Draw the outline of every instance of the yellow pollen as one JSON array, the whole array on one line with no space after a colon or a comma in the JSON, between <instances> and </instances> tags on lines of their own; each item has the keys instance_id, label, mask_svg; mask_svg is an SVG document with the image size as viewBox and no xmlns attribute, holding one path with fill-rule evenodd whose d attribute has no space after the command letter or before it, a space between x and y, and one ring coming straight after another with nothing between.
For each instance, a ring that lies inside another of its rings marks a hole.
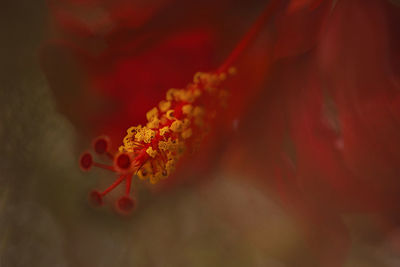
<instances>
[{"instance_id":1,"label":"yellow pollen","mask_svg":"<svg viewBox=\"0 0 400 267\"><path fill-rule=\"evenodd\" d=\"M143 127L137 132L135 136L135 140L139 141L139 142L143 141L145 143L150 143L153 138L154 138L156 133L155 131L150 129L146 127Z\"/></svg>"},{"instance_id":2,"label":"yellow pollen","mask_svg":"<svg viewBox=\"0 0 400 267\"><path fill-rule=\"evenodd\" d=\"M153 158L157 155L157 151L156 150L152 150L154 149L150 146L151 147L147 148L146 152L149 156Z\"/></svg>"},{"instance_id":3,"label":"yellow pollen","mask_svg":"<svg viewBox=\"0 0 400 267\"><path fill-rule=\"evenodd\" d=\"M123 140L123 144L119 147L119 151L124 152L131 152L135 155L139 155L142 151L150 155L142 164L141 168L137 172L138 177L143 180L148 179L151 184L157 183L160 179L164 179L170 175L174 170L179 159L184 154L188 147L195 148L200 144L202 138L209 130L209 125L208 120L211 120L216 109L206 110L199 100L200 96L216 99L222 105L225 103L229 92L220 87L222 81L226 80L228 74L233 75L236 71L234 68L225 73L209 73L199 72L194 75L193 82L183 89L178 89L172 88L167 91L165 100L160 101L158 105L146 113L147 122L146 126L139 125L128 129L127 134ZM177 120L175 112L180 106L182 111Z\"/></svg>"},{"instance_id":4,"label":"yellow pollen","mask_svg":"<svg viewBox=\"0 0 400 267\"><path fill-rule=\"evenodd\" d=\"M185 139L190 138L192 135L192 129L190 128L182 132L182 138Z\"/></svg>"},{"instance_id":5,"label":"yellow pollen","mask_svg":"<svg viewBox=\"0 0 400 267\"><path fill-rule=\"evenodd\" d=\"M184 126L182 121L178 120L175 121L171 124L170 129L174 132L181 132L183 130L183 126Z\"/></svg>"},{"instance_id":6,"label":"yellow pollen","mask_svg":"<svg viewBox=\"0 0 400 267\"><path fill-rule=\"evenodd\" d=\"M159 108L161 112L165 112L171 107L171 103L170 101L166 101L164 100L159 103Z\"/></svg>"},{"instance_id":7,"label":"yellow pollen","mask_svg":"<svg viewBox=\"0 0 400 267\"><path fill-rule=\"evenodd\" d=\"M174 160L170 160L168 161L167 161L166 165L166 169L168 173L172 172L175 168L175 162Z\"/></svg>"},{"instance_id":8,"label":"yellow pollen","mask_svg":"<svg viewBox=\"0 0 400 267\"><path fill-rule=\"evenodd\" d=\"M147 127L151 129L157 129L159 127L160 121L157 117L153 117L152 120L147 123Z\"/></svg>"},{"instance_id":9,"label":"yellow pollen","mask_svg":"<svg viewBox=\"0 0 400 267\"><path fill-rule=\"evenodd\" d=\"M176 145L176 141L175 144L171 139L170 137L167 141L160 141L159 144L159 149L163 151L170 151L175 150Z\"/></svg>"},{"instance_id":10,"label":"yellow pollen","mask_svg":"<svg viewBox=\"0 0 400 267\"><path fill-rule=\"evenodd\" d=\"M169 128L170 127L166 126L160 129L160 135L163 136L164 136L165 133L169 132Z\"/></svg>"},{"instance_id":11,"label":"yellow pollen","mask_svg":"<svg viewBox=\"0 0 400 267\"><path fill-rule=\"evenodd\" d=\"M219 79L223 81L226 80L227 76L225 73L221 73L219 76Z\"/></svg>"},{"instance_id":12,"label":"yellow pollen","mask_svg":"<svg viewBox=\"0 0 400 267\"><path fill-rule=\"evenodd\" d=\"M148 169L143 166L137 173L139 178L142 180L144 180L148 178L149 177L149 173L150 173Z\"/></svg>"},{"instance_id":13,"label":"yellow pollen","mask_svg":"<svg viewBox=\"0 0 400 267\"><path fill-rule=\"evenodd\" d=\"M137 131L141 129L141 125L137 126L135 126L128 128L127 133L129 134L133 134L134 136L137 132Z\"/></svg>"},{"instance_id":14,"label":"yellow pollen","mask_svg":"<svg viewBox=\"0 0 400 267\"><path fill-rule=\"evenodd\" d=\"M204 115L204 109L202 107L196 106L193 111L193 115L196 117L200 117Z\"/></svg>"},{"instance_id":15,"label":"yellow pollen","mask_svg":"<svg viewBox=\"0 0 400 267\"><path fill-rule=\"evenodd\" d=\"M228 70L229 75L235 75L237 73L237 69L234 67L230 67Z\"/></svg>"},{"instance_id":16,"label":"yellow pollen","mask_svg":"<svg viewBox=\"0 0 400 267\"><path fill-rule=\"evenodd\" d=\"M178 89L176 89L172 88L168 90L166 94L166 100L170 101L175 100L176 100L176 96L178 91Z\"/></svg>"},{"instance_id":17,"label":"yellow pollen","mask_svg":"<svg viewBox=\"0 0 400 267\"><path fill-rule=\"evenodd\" d=\"M185 105L182 107L182 110L183 114L188 115L188 116L192 114L193 106L189 104Z\"/></svg>"},{"instance_id":18,"label":"yellow pollen","mask_svg":"<svg viewBox=\"0 0 400 267\"><path fill-rule=\"evenodd\" d=\"M166 113L166 115L167 119L172 120L174 120L175 119L174 114L174 110L170 109L172 110L168 110Z\"/></svg>"},{"instance_id":19,"label":"yellow pollen","mask_svg":"<svg viewBox=\"0 0 400 267\"><path fill-rule=\"evenodd\" d=\"M155 106L154 108L147 112L146 115L147 120L150 121L154 118L156 118L158 115L158 110Z\"/></svg>"}]
</instances>

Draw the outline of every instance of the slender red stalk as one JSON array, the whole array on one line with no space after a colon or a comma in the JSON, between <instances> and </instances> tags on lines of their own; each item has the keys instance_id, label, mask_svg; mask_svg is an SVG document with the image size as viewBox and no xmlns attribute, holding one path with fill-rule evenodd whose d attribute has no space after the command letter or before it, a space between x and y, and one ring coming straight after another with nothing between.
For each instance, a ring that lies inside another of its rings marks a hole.
<instances>
[{"instance_id":1,"label":"slender red stalk","mask_svg":"<svg viewBox=\"0 0 400 267\"><path fill-rule=\"evenodd\" d=\"M127 176L124 174L122 175L120 175L119 178L116 179L113 184L112 184L105 190L100 194L103 196L110 192L111 191L121 183Z\"/></svg>"},{"instance_id":2,"label":"slender red stalk","mask_svg":"<svg viewBox=\"0 0 400 267\"><path fill-rule=\"evenodd\" d=\"M283 5L286 1L278 0L271 0L258 18L255 22L240 41L225 61L221 65L218 69L216 73L222 73L229 69L232 65L243 52L251 43L260 32L263 28L264 24L269 20L279 7Z\"/></svg>"},{"instance_id":3,"label":"slender red stalk","mask_svg":"<svg viewBox=\"0 0 400 267\"><path fill-rule=\"evenodd\" d=\"M112 166L100 163L94 162L93 161L93 166L94 166L104 169L109 170L115 172L115 168Z\"/></svg>"}]
</instances>

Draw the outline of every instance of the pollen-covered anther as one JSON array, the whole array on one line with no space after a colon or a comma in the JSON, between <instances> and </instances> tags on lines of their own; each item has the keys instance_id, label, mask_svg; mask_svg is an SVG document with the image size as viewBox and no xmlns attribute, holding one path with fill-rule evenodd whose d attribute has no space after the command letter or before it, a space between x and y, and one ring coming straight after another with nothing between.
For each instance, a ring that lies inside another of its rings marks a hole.
<instances>
[{"instance_id":1,"label":"pollen-covered anther","mask_svg":"<svg viewBox=\"0 0 400 267\"><path fill-rule=\"evenodd\" d=\"M184 125L182 121L181 120L177 120L175 121L171 124L170 129L174 132L180 132L184 129Z\"/></svg>"},{"instance_id":2,"label":"pollen-covered anther","mask_svg":"<svg viewBox=\"0 0 400 267\"><path fill-rule=\"evenodd\" d=\"M171 109L172 110L168 110L165 115L166 115L167 119L171 120L175 120L176 119L175 116L175 111Z\"/></svg>"},{"instance_id":3,"label":"pollen-covered anther","mask_svg":"<svg viewBox=\"0 0 400 267\"><path fill-rule=\"evenodd\" d=\"M141 129L141 125L137 125L139 126L133 126L127 129L127 133L134 136L134 134L135 136L137 132Z\"/></svg>"},{"instance_id":4,"label":"pollen-covered anther","mask_svg":"<svg viewBox=\"0 0 400 267\"><path fill-rule=\"evenodd\" d=\"M137 173L138 177L142 180L146 180L145 179L149 178L149 171L145 168L141 168Z\"/></svg>"},{"instance_id":5,"label":"pollen-covered anther","mask_svg":"<svg viewBox=\"0 0 400 267\"><path fill-rule=\"evenodd\" d=\"M155 107L146 113L146 117L148 121L152 121L152 119L158 117L158 109Z\"/></svg>"},{"instance_id":6,"label":"pollen-covered anther","mask_svg":"<svg viewBox=\"0 0 400 267\"><path fill-rule=\"evenodd\" d=\"M167 126L164 127L159 130L159 132L160 136L164 136L165 134L165 133L169 132L169 127Z\"/></svg>"},{"instance_id":7,"label":"pollen-covered anther","mask_svg":"<svg viewBox=\"0 0 400 267\"><path fill-rule=\"evenodd\" d=\"M150 180L149 180L151 184L155 184L160 180L160 176L159 174L155 174L155 175L150 176Z\"/></svg>"},{"instance_id":8,"label":"pollen-covered anther","mask_svg":"<svg viewBox=\"0 0 400 267\"><path fill-rule=\"evenodd\" d=\"M202 107L196 106L193 110L194 123L198 126L201 127L203 126L204 122L203 118L205 113L204 109Z\"/></svg>"},{"instance_id":9,"label":"pollen-covered anther","mask_svg":"<svg viewBox=\"0 0 400 267\"><path fill-rule=\"evenodd\" d=\"M193 81L195 84L199 84L201 81L201 77L202 79L203 74L202 72L198 72L194 75L193 80Z\"/></svg>"},{"instance_id":10,"label":"pollen-covered anther","mask_svg":"<svg viewBox=\"0 0 400 267\"><path fill-rule=\"evenodd\" d=\"M171 173L175 168L175 160L168 160L166 164L166 169L168 173Z\"/></svg>"},{"instance_id":11,"label":"pollen-covered anther","mask_svg":"<svg viewBox=\"0 0 400 267\"><path fill-rule=\"evenodd\" d=\"M159 103L159 108L161 112L166 112L169 108L170 110L171 104L171 102L170 101L166 101L164 100Z\"/></svg>"},{"instance_id":12,"label":"pollen-covered anther","mask_svg":"<svg viewBox=\"0 0 400 267\"><path fill-rule=\"evenodd\" d=\"M134 210L135 206L135 202L133 198L129 196L123 196L119 198L116 203L116 210L120 213L124 215L128 215L129 214Z\"/></svg>"},{"instance_id":13,"label":"pollen-covered anther","mask_svg":"<svg viewBox=\"0 0 400 267\"><path fill-rule=\"evenodd\" d=\"M121 152L115 156L114 163L115 169L122 173L131 171L133 167L133 160L130 154L131 153Z\"/></svg>"},{"instance_id":14,"label":"pollen-covered anther","mask_svg":"<svg viewBox=\"0 0 400 267\"><path fill-rule=\"evenodd\" d=\"M182 113L190 117L192 115L193 107L192 105L188 104L186 106L185 104L182 108Z\"/></svg>"},{"instance_id":15,"label":"pollen-covered anther","mask_svg":"<svg viewBox=\"0 0 400 267\"><path fill-rule=\"evenodd\" d=\"M153 117L147 124L146 126L151 129L156 129L158 128L160 124L160 120L156 117Z\"/></svg>"},{"instance_id":16,"label":"pollen-covered anther","mask_svg":"<svg viewBox=\"0 0 400 267\"><path fill-rule=\"evenodd\" d=\"M183 130L184 130L190 127L191 123L191 120L190 120L186 118L183 120Z\"/></svg>"},{"instance_id":17,"label":"pollen-covered anther","mask_svg":"<svg viewBox=\"0 0 400 267\"><path fill-rule=\"evenodd\" d=\"M197 98L198 98L202 95L202 91L198 88L194 88L192 91L194 97Z\"/></svg>"},{"instance_id":18,"label":"pollen-covered anther","mask_svg":"<svg viewBox=\"0 0 400 267\"><path fill-rule=\"evenodd\" d=\"M168 141L159 141L158 146L158 148L162 151L167 151L171 150L172 146L174 145L171 140L171 139L166 140Z\"/></svg>"},{"instance_id":19,"label":"pollen-covered anther","mask_svg":"<svg viewBox=\"0 0 400 267\"><path fill-rule=\"evenodd\" d=\"M137 132L135 136L135 141L141 142L150 143L153 138L155 137L156 133L154 130L148 128L148 127L144 127L137 131Z\"/></svg>"},{"instance_id":20,"label":"pollen-covered anther","mask_svg":"<svg viewBox=\"0 0 400 267\"><path fill-rule=\"evenodd\" d=\"M193 129L189 128L187 129L184 131L183 131L181 135L183 139L187 139L191 137L192 135L192 130Z\"/></svg>"},{"instance_id":21,"label":"pollen-covered anther","mask_svg":"<svg viewBox=\"0 0 400 267\"><path fill-rule=\"evenodd\" d=\"M89 171L93 165L94 163L92 154L88 152L86 152L82 154L79 161L80 168L84 171Z\"/></svg>"},{"instance_id":22,"label":"pollen-covered anther","mask_svg":"<svg viewBox=\"0 0 400 267\"><path fill-rule=\"evenodd\" d=\"M236 75L237 73L237 69L234 67L230 67L228 70L228 74L231 75Z\"/></svg>"},{"instance_id":23,"label":"pollen-covered anther","mask_svg":"<svg viewBox=\"0 0 400 267\"><path fill-rule=\"evenodd\" d=\"M152 150L154 149L150 146L149 146L146 151L146 152L149 156L153 158L156 157L157 153L157 150Z\"/></svg>"},{"instance_id":24,"label":"pollen-covered anther","mask_svg":"<svg viewBox=\"0 0 400 267\"><path fill-rule=\"evenodd\" d=\"M204 85L208 87L214 87L218 85L221 80L219 77L220 77L220 73L219 75L211 73L210 73L199 72L195 74L193 81L196 84L200 84Z\"/></svg>"},{"instance_id":25,"label":"pollen-covered anther","mask_svg":"<svg viewBox=\"0 0 400 267\"><path fill-rule=\"evenodd\" d=\"M166 100L169 101L177 100L176 97L176 96L178 89L172 88L168 90L166 94Z\"/></svg>"},{"instance_id":26,"label":"pollen-covered anther","mask_svg":"<svg viewBox=\"0 0 400 267\"><path fill-rule=\"evenodd\" d=\"M193 109L193 116L198 117L203 116L205 112L204 109L204 108L197 106Z\"/></svg>"},{"instance_id":27,"label":"pollen-covered anther","mask_svg":"<svg viewBox=\"0 0 400 267\"><path fill-rule=\"evenodd\" d=\"M123 151L128 151L133 152L133 151L136 146L134 137L131 135L126 135L123 140L123 144L122 148L126 148L124 149L120 149L121 153Z\"/></svg>"},{"instance_id":28,"label":"pollen-covered anther","mask_svg":"<svg viewBox=\"0 0 400 267\"><path fill-rule=\"evenodd\" d=\"M219 76L219 80L223 81L226 80L227 76L226 73L221 73Z\"/></svg>"},{"instance_id":29,"label":"pollen-covered anther","mask_svg":"<svg viewBox=\"0 0 400 267\"><path fill-rule=\"evenodd\" d=\"M180 90L178 94L177 95L179 101L193 103L196 98L193 92L191 91L184 90Z\"/></svg>"}]
</instances>

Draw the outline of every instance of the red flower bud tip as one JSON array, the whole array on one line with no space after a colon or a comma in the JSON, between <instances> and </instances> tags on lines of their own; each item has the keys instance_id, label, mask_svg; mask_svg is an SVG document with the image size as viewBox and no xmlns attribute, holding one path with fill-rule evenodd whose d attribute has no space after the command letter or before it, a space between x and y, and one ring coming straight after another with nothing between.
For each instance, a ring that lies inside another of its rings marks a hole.
<instances>
[{"instance_id":1,"label":"red flower bud tip","mask_svg":"<svg viewBox=\"0 0 400 267\"><path fill-rule=\"evenodd\" d=\"M89 197L89 202L94 206L99 206L103 205L103 195L98 191L94 190L90 192Z\"/></svg>"},{"instance_id":2,"label":"red flower bud tip","mask_svg":"<svg viewBox=\"0 0 400 267\"><path fill-rule=\"evenodd\" d=\"M124 215L128 215L129 214L133 211L135 207L135 203L134 199L129 196L123 196L117 200L116 205L116 210L120 213Z\"/></svg>"},{"instance_id":3,"label":"red flower bud tip","mask_svg":"<svg viewBox=\"0 0 400 267\"><path fill-rule=\"evenodd\" d=\"M93 147L94 151L98 154L104 154L108 152L109 152L110 144L110 139L106 136L98 136L93 142Z\"/></svg>"},{"instance_id":4,"label":"red flower bud tip","mask_svg":"<svg viewBox=\"0 0 400 267\"><path fill-rule=\"evenodd\" d=\"M92 155L88 152L86 152L82 154L79 161L80 168L84 171L89 171L93 165L93 159Z\"/></svg>"}]
</instances>

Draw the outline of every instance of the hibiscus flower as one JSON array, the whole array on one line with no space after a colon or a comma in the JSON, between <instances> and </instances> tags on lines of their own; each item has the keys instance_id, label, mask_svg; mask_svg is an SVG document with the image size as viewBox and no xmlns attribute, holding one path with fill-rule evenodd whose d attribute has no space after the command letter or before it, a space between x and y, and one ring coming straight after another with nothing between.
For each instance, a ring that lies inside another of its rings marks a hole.
<instances>
[{"instance_id":1,"label":"hibiscus flower","mask_svg":"<svg viewBox=\"0 0 400 267\"><path fill-rule=\"evenodd\" d=\"M351 212L375 212L385 220L396 218L396 214L400 185L398 181L400 153L398 149L400 114L399 73L396 69L399 59L399 12L394 3L382 0L369 1L353 0L324 1L296 0L290 1L270 1L260 18L220 67L221 54L228 55L225 40L234 36L213 23L223 24L225 17L219 13L229 1L209 5L208 18L204 19L197 3L186 4L187 12L182 15L172 7L184 2L157 1L154 5L129 7L132 2L84 1L49 2L55 21L57 38L47 44L43 56L44 67L58 100L60 109L87 137L96 134L107 134L114 145L122 144L121 153L112 156L115 166L121 175L106 193L124 180L129 194L132 173L138 173L142 178L150 172L153 179L157 172L167 177L172 169L161 166L170 162L169 156L161 153L160 142L179 151L160 130L166 127L172 131L171 141L184 142L187 128L172 124L178 121L183 124L196 106L187 107L191 102L182 96L185 92L195 93L196 89L219 88L234 61L239 73L225 82L230 94L226 109L215 109L215 103L206 111L210 134L204 148L197 152L200 156L190 159L171 156L173 161L196 162L204 169L221 156L221 143L230 146L224 164L241 172L250 174L275 191L285 205L299 220L307 231L310 243L318 252L321 264L325 266L340 266L344 261L350 240L341 215ZM99 138L93 145L98 153L108 153L116 148L109 145L108 138ZM132 210L134 203L127 195L117 200L121 210ZM173 114L162 103L166 89L186 87L186 91L168 92L165 101L174 107ZM84 154L80 163L86 170L93 165L91 154ZM194 82L185 87L191 76L199 70L217 71L195 77ZM90 195L98 204L102 203L104 194L96 191ZM147 114L149 129L129 127L145 123ZM209 103L217 95L212 95L201 104ZM198 116L191 114L190 120L194 125ZM141 16L133 16L131 12L138 12ZM90 11L90 16L81 9ZM156 147L151 140L157 140Z\"/></svg>"}]
</instances>

